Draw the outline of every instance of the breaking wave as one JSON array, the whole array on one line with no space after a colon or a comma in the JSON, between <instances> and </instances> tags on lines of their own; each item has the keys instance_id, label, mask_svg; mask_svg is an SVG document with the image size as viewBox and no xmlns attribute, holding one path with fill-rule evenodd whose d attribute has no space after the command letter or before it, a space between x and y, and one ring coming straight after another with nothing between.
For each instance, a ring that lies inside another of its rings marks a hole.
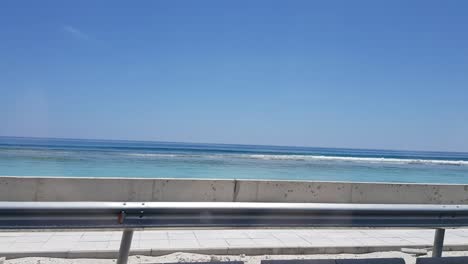
<instances>
[{"instance_id":1,"label":"breaking wave","mask_svg":"<svg viewBox=\"0 0 468 264\"><path fill-rule=\"evenodd\" d=\"M255 154L253 155L248 155L250 158L268 160L287 160L310 161L335 161L352 162L375 163L407 164L423 164L446 165L452 165L459 166L464 165L468 166L468 161L462 160L447 160L425 159L413 159L395 158L361 157L344 157L340 156L306 155L271 155Z\"/></svg>"},{"instance_id":2,"label":"breaking wave","mask_svg":"<svg viewBox=\"0 0 468 264\"><path fill-rule=\"evenodd\" d=\"M187 158L210 159L244 159L267 160L301 161L318 162L322 161L327 162L347 162L385 164L410 164L433 165L468 166L468 161L464 160L449 160L427 159L401 158L370 157L354 157L336 156L314 155L302 155L270 154L178 154L156 153L130 153L131 156L150 158Z\"/></svg>"},{"instance_id":3,"label":"breaking wave","mask_svg":"<svg viewBox=\"0 0 468 264\"><path fill-rule=\"evenodd\" d=\"M182 157L185 155L177 154L170 154L152 153L130 153L129 156L142 157L153 157L170 158Z\"/></svg>"}]
</instances>

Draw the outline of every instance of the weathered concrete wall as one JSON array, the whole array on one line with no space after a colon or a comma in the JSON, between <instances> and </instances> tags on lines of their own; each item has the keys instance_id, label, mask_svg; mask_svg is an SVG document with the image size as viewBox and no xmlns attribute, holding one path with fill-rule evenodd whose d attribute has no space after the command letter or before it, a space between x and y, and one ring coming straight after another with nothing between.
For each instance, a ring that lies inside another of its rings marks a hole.
<instances>
[{"instance_id":1,"label":"weathered concrete wall","mask_svg":"<svg viewBox=\"0 0 468 264\"><path fill-rule=\"evenodd\" d=\"M81 178L29 177L18 177L0 176L0 201L228 201L251 202L319 202L342 203L409 203L432 204L468 204L468 185L397 184L383 183L320 182L308 181L279 181L243 180L177 179Z\"/></svg>"}]
</instances>

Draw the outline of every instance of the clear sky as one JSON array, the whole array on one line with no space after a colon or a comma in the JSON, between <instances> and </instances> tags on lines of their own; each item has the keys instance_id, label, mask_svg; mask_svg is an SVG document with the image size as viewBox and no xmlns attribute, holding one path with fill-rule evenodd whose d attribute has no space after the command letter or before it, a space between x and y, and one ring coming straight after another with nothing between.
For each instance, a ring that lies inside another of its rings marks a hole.
<instances>
[{"instance_id":1,"label":"clear sky","mask_svg":"<svg viewBox=\"0 0 468 264\"><path fill-rule=\"evenodd\" d=\"M370 148L468 151L468 1L374 1L94 1L6 1L0 1L0 136L19 136L147 140Z\"/></svg>"}]
</instances>

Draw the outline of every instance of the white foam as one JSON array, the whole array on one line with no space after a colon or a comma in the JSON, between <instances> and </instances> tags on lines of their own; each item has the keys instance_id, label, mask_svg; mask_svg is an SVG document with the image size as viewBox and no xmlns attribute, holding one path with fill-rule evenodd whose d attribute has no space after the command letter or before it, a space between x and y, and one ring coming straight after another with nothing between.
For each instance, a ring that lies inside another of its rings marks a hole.
<instances>
[{"instance_id":1,"label":"white foam","mask_svg":"<svg viewBox=\"0 0 468 264\"><path fill-rule=\"evenodd\" d=\"M252 155L245 155L249 158L268 160L287 160L310 161L335 161L352 162L375 163L381 163L404 164L423 164L446 165L458 165L456 166L464 165L468 166L468 161L460 160L446 160L424 159L403 159L393 158L361 157L350 157L334 156L312 155L281 155L259 154L254 154Z\"/></svg>"},{"instance_id":2,"label":"white foam","mask_svg":"<svg viewBox=\"0 0 468 264\"><path fill-rule=\"evenodd\" d=\"M317 161L340 162L373 163L378 164L414 164L441 165L464 166L468 166L468 161L462 160L447 160L425 159L413 159L395 158L373 157L351 157L335 156L313 155L299 155L277 154L180 154L158 153L131 153L127 155L152 158L188 158L211 159L230 159L234 158L247 159L272 160L310 161L311 162Z\"/></svg>"},{"instance_id":3,"label":"white foam","mask_svg":"<svg viewBox=\"0 0 468 264\"><path fill-rule=\"evenodd\" d=\"M170 154L152 153L129 153L128 155L132 156L143 157L160 157L164 158L165 157L169 158L173 158L181 156L180 154Z\"/></svg>"}]
</instances>

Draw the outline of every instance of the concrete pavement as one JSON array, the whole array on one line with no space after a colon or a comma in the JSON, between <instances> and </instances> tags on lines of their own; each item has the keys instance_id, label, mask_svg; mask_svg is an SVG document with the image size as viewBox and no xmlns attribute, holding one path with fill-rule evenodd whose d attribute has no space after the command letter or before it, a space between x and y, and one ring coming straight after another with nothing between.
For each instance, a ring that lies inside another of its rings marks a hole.
<instances>
[{"instance_id":1,"label":"concrete pavement","mask_svg":"<svg viewBox=\"0 0 468 264\"><path fill-rule=\"evenodd\" d=\"M261 230L152 230L135 232L132 244L132 254L151 255L161 255L181 251L208 254L289 254L364 253L376 251L398 250L403 247L431 247L433 242L434 230L423 229L419 230L397 229L345 229L341 230L331 229L263 229ZM0 232L0 256L13 257L40 256L72 258L84 257L105 258L113 258L117 256L122 232L117 231L87 232ZM468 229L453 229L446 232L445 244L447 248L459 250L468 250Z\"/></svg>"}]
</instances>

